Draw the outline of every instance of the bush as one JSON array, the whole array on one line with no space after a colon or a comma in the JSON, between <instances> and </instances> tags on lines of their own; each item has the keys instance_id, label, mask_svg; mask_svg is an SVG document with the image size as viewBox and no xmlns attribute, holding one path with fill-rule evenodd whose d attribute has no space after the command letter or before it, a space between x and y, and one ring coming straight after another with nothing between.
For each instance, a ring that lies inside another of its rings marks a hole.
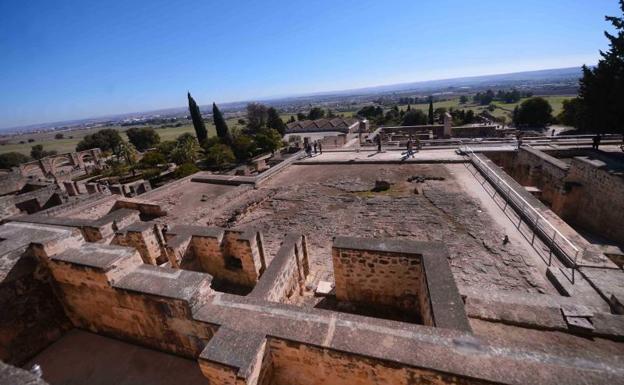
<instances>
[{"instance_id":1,"label":"bush","mask_svg":"<svg viewBox=\"0 0 624 385\"><path fill-rule=\"evenodd\" d=\"M534 97L524 101L519 106L514 109L513 116L513 121L516 126L521 127L543 127L552 122L552 108L546 99L539 97Z\"/></svg>"},{"instance_id":2,"label":"bush","mask_svg":"<svg viewBox=\"0 0 624 385\"><path fill-rule=\"evenodd\" d=\"M167 160L163 154L158 151L150 151L143 156L139 162L139 168L148 168L155 167L160 164L164 164L167 163Z\"/></svg>"},{"instance_id":3,"label":"bush","mask_svg":"<svg viewBox=\"0 0 624 385\"><path fill-rule=\"evenodd\" d=\"M31 160L28 156L20 153L14 152L10 152L8 153L0 154L0 168L7 169L12 167L16 167L23 163L27 162Z\"/></svg>"},{"instance_id":4,"label":"bush","mask_svg":"<svg viewBox=\"0 0 624 385\"><path fill-rule=\"evenodd\" d=\"M143 179L152 179L159 176L161 172L158 168L152 168L148 169L142 170L141 175Z\"/></svg>"},{"instance_id":5,"label":"bush","mask_svg":"<svg viewBox=\"0 0 624 385\"><path fill-rule=\"evenodd\" d=\"M427 115L421 110L412 109L405 114L402 121L401 126L405 126L426 125L428 121Z\"/></svg>"},{"instance_id":6,"label":"bush","mask_svg":"<svg viewBox=\"0 0 624 385\"><path fill-rule=\"evenodd\" d=\"M62 133L59 133L55 134L55 139L60 140L60 139L64 139L64 134Z\"/></svg>"},{"instance_id":7,"label":"bush","mask_svg":"<svg viewBox=\"0 0 624 385\"><path fill-rule=\"evenodd\" d=\"M194 164L190 163L185 163L181 165L174 171L174 176L179 179L193 174L199 171L199 169Z\"/></svg>"},{"instance_id":8,"label":"bush","mask_svg":"<svg viewBox=\"0 0 624 385\"><path fill-rule=\"evenodd\" d=\"M93 134L87 135L77 144L76 149L78 151L82 151L95 148L99 148L104 152L112 152L117 155L120 145L123 141L117 130L113 129L103 129Z\"/></svg>"},{"instance_id":9,"label":"bush","mask_svg":"<svg viewBox=\"0 0 624 385\"><path fill-rule=\"evenodd\" d=\"M160 136L156 133L154 129L150 127L146 127L140 128L133 127L126 131L129 140L136 148L136 149L142 152L148 149L156 146L160 141Z\"/></svg>"},{"instance_id":10,"label":"bush","mask_svg":"<svg viewBox=\"0 0 624 385\"><path fill-rule=\"evenodd\" d=\"M209 147L206 151L206 161L209 165L217 167L223 167L224 165L233 163L236 159L233 152L231 148L225 144L217 143Z\"/></svg>"},{"instance_id":11,"label":"bush","mask_svg":"<svg viewBox=\"0 0 624 385\"><path fill-rule=\"evenodd\" d=\"M252 138L249 136L241 134L234 137L232 145L232 150L237 160L241 161L245 161L249 159L253 156L256 146Z\"/></svg>"},{"instance_id":12,"label":"bush","mask_svg":"<svg viewBox=\"0 0 624 385\"><path fill-rule=\"evenodd\" d=\"M49 151L45 151L43 150L43 146L40 144L31 147L31 157L36 160L38 160L48 156L56 155L57 151L53 150Z\"/></svg>"}]
</instances>

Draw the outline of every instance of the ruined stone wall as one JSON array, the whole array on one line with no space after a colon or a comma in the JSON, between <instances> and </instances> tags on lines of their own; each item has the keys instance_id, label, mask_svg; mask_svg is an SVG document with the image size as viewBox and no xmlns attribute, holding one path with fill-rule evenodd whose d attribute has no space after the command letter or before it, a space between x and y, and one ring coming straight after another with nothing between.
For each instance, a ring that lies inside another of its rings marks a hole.
<instances>
[{"instance_id":1,"label":"ruined stone wall","mask_svg":"<svg viewBox=\"0 0 624 385\"><path fill-rule=\"evenodd\" d=\"M526 186L533 186L540 189L539 199L550 207L555 212L560 213L565 209L567 196L566 195L565 180L569 167L566 163L543 152L530 148L523 148L517 152L510 152L488 153L488 157L504 170L508 174L521 185Z\"/></svg>"},{"instance_id":2,"label":"ruined stone wall","mask_svg":"<svg viewBox=\"0 0 624 385\"><path fill-rule=\"evenodd\" d=\"M139 255L135 255L120 262L113 272L104 272L92 267L51 259L50 266L68 315L74 325L94 332L108 335L172 353L194 358L199 354L214 332L210 325L192 321L190 304L185 301L127 289L118 285L115 280L124 281L118 277L121 271L137 268L142 262ZM158 274L130 273L136 276L124 279L134 279L148 286L159 287ZM181 279L185 277L173 277Z\"/></svg>"},{"instance_id":3,"label":"ruined stone wall","mask_svg":"<svg viewBox=\"0 0 624 385\"><path fill-rule=\"evenodd\" d=\"M423 276L421 260L418 256L407 254L376 251L334 248L332 252L336 290L336 296L338 300L355 302L374 306L379 305L394 307L413 312L419 312L419 290Z\"/></svg>"},{"instance_id":4,"label":"ruined stone wall","mask_svg":"<svg viewBox=\"0 0 624 385\"><path fill-rule=\"evenodd\" d=\"M112 210L116 210L122 208L128 209L137 210L143 215L154 217L159 217L168 215L158 204L147 200L138 199L134 198L121 198L116 201Z\"/></svg>"},{"instance_id":5,"label":"ruined stone wall","mask_svg":"<svg viewBox=\"0 0 624 385\"><path fill-rule=\"evenodd\" d=\"M564 210L564 218L608 239L624 244L624 176L611 173L606 169L598 167L580 158L573 158L567 180L573 183L571 198L568 201L568 205ZM580 188L574 186L580 183Z\"/></svg>"},{"instance_id":6,"label":"ruined stone wall","mask_svg":"<svg viewBox=\"0 0 624 385\"><path fill-rule=\"evenodd\" d=\"M194 245L194 249L205 271L216 277L223 278L233 283L249 287L253 287L256 283L263 267L261 262L259 246L256 237L252 235L243 238L243 233L238 231L226 230L220 245L213 242L206 244L199 248Z\"/></svg>"},{"instance_id":7,"label":"ruined stone wall","mask_svg":"<svg viewBox=\"0 0 624 385\"><path fill-rule=\"evenodd\" d=\"M335 351L289 341L274 339L270 339L271 373L271 385L375 385L382 384L403 385L426 384L434 385L451 384L486 384L486 382L428 370L408 367L389 362L372 359L348 353Z\"/></svg>"},{"instance_id":8,"label":"ruined stone wall","mask_svg":"<svg viewBox=\"0 0 624 385\"><path fill-rule=\"evenodd\" d=\"M23 247L12 252L10 256L4 256L17 261L7 271L0 267L0 360L16 365L19 365L61 337L72 325L64 313L63 308L52 292L49 273L46 268L38 264L36 259Z\"/></svg>"},{"instance_id":9,"label":"ruined stone wall","mask_svg":"<svg viewBox=\"0 0 624 385\"><path fill-rule=\"evenodd\" d=\"M153 223L145 222L139 222L123 230L117 232L111 243L112 244L133 247L139 252L144 263L154 265L158 264L166 261L161 259L161 247Z\"/></svg>"},{"instance_id":10,"label":"ruined stone wall","mask_svg":"<svg viewBox=\"0 0 624 385\"><path fill-rule=\"evenodd\" d=\"M305 237L299 234L289 234L286 238L279 250L276 256L262 276L254 289L249 296L275 302L289 302L292 296L302 294L304 284L309 270L307 258L307 253Z\"/></svg>"},{"instance_id":11,"label":"ruined stone wall","mask_svg":"<svg viewBox=\"0 0 624 385\"><path fill-rule=\"evenodd\" d=\"M513 179L523 186L535 186L541 190L539 199L550 207L552 211L565 220L620 243L624 243L624 226L613 226L614 223L624 223L624 177L610 172L601 160L601 154L597 152L591 153L580 151L552 151L559 156L587 155L572 158L569 164L546 153L532 148L523 148L517 152L487 153L488 157L507 172Z\"/></svg>"}]
</instances>

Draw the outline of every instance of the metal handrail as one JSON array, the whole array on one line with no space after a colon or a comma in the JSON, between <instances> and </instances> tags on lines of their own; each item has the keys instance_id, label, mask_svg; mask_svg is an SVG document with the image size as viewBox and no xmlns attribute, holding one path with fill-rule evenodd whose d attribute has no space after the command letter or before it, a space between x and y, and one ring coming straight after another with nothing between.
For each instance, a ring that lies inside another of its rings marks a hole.
<instances>
[{"instance_id":1,"label":"metal handrail","mask_svg":"<svg viewBox=\"0 0 624 385\"><path fill-rule=\"evenodd\" d=\"M558 230L529 203L492 169L489 165L479 158L473 150L468 146L464 146L463 152L467 154L472 154L471 161L482 171L493 178L494 183L500 186L503 193L518 206L518 208L526 218L532 219L535 226L538 229L550 240L550 252L552 258L552 247L557 247L564 255L573 266L573 269L578 267L577 262L580 249L571 241ZM567 245L572 249L573 257L563 248ZM546 230L539 225L543 223L547 225L548 229ZM559 240L562 240L564 244L561 246ZM574 270L572 270L573 276L572 280L574 280ZM550 230L552 230L552 236L550 236Z\"/></svg>"}]
</instances>

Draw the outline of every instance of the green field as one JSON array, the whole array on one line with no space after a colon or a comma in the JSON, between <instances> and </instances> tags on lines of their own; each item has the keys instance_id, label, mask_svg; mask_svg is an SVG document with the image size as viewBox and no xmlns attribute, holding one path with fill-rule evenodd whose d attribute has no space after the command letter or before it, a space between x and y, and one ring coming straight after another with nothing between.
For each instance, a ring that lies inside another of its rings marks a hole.
<instances>
[{"instance_id":1,"label":"green field","mask_svg":"<svg viewBox=\"0 0 624 385\"><path fill-rule=\"evenodd\" d=\"M459 104L459 98L452 99L438 102L434 102L434 108L438 108L443 107L447 109L451 108L456 109L462 109L467 110L472 109L477 114L487 109L487 106L483 106L475 104L470 101L465 104ZM516 103L503 103L496 101L492 102L499 108L491 112L493 116L500 117L504 116L511 120L511 114L515 107L527 99L522 99ZM558 95L554 96L541 96L549 102L553 109L553 116L557 116L563 109L563 101L576 97L572 95ZM417 104L410 106L413 108L422 110L427 113L429 106L427 102L423 104ZM400 107L404 109L408 106L405 105Z\"/></svg>"},{"instance_id":2,"label":"green field","mask_svg":"<svg viewBox=\"0 0 624 385\"><path fill-rule=\"evenodd\" d=\"M105 128L114 128L125 132L131 126L109 126L63 132L65 139L54 139L56 132L35 133L18 135L3 140L0 144L0 153L18 152L29 155L33 145L41 143L46 151L56 150L59 154L74 151L77 144L84 136ZM179 127L154 127L160 136L161 141L174 140L183 133L195 133L191 122ZM460 105L458 97L453 99L435 102L433 108L473 109L477 114L488 107L477 105L471 102ZM509 104L494 102L498 108L491 113L495 116L500 117L504 116L511 120L511 113L516 106L521 102ZM557 95L559 96L544 96L550 103L553 108L553 116L558 115L562 110L563 101L575 97L571 96ZM241 128L236 118L226 120L231 129ZM352 117L358 109L351 111L341 111L335 113L346 117ZM209 136L215 135L216 131L213 123L206 123ZM428 103L411 105L412 108L428 111ZM292 116L297 114L280 114L285 123ZM405 110L408 105L404 105L399 107ZM30 144L27 139L35 139Z\"/></svg>"},{"instance_id":3,"label":"green field","mask_svg":"<svg viewBox=\"0 0 624 385\"><path fill-rule=\"evenodd\" d=\"M15 136L10 138L7 143L0 145L0 153L14 152L18 152L29 155L33 145L39 144L43 145L45 151L55 150L59 153L65 153L75 151L76 146L84 136L88 135L105 128L109 128L118 129L124 132L132 126L111 126L107 127L101 127L63 132L65 139L54 139L56 132L34 133ZM159 135L161 141L174 140L180 135L184 133L194 133L194 129L191 123L178 127L164 127L166 128L154 127ZM205 123L209 136L215 135L216 131L213 124ZM232 128L239 126L236 120L228 120L228 125ZM29 143L27 139L34 139L34 142ZM123 138L127 140L127 136L123 135Z\"/></svg>"}]
</instances>

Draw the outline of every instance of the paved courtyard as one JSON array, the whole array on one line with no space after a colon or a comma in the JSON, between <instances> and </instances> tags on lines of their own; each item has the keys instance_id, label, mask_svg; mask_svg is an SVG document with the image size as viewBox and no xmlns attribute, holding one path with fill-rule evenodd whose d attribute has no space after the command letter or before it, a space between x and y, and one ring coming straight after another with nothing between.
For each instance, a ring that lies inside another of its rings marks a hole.
<instances>
[{"instance_id":1,"label":"paved courtyard","mask_svg":"<svg viewBox=\"0 0 624 385\"><path fill-rule=\"evenodd\" d=\"M335 236L383 237L445 242L450 252L452 269L459 286L478 287L482 289L515 290L527 292L555 292L539 270L530 250L518 242L502 243L507 230L496 222L477 200L471 197L465 189L466 181L457 182L455 172L465 171L463 165L447 165L427 164L385 165L360 164L328 166L300 165L291 167L268 181L259 188L248 192L249 199L222 211L211 220L214 224L240 228L252 225L263 232L268 253L274 256L285 233L298 230L308 236L313 280L332 280L331 255L331 239ZM376 179L392 183L387 191L372 192ZM476 181L469 182L480 188Z\"/></svg>"}]
</instances>

